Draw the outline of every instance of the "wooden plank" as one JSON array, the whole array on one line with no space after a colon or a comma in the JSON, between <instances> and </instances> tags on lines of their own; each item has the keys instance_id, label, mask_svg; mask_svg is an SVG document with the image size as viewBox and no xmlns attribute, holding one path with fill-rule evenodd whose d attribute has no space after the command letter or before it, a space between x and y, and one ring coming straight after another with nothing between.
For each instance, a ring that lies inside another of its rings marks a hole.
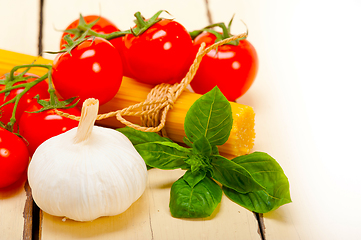
<instances>
[{"instance_id":1,"label":"wooden plank","mask_svg":"<svg viewBox=\"0 0 361 240\"><path fill-rule=\"evenodd\" d=\"M0 49L3 49L37 56L38 52L39 12L39 1L26 1L18 0L6 1L2 0L4 1L0 1L0 8L2 9L2 13L0 15L0 28L2 32L0 40Z\"/></svg>"},{"instance_id":2,"label":"wooden plank","mask_svg":"<svg viewBox=\"0 0 361 240\"><path fill-rule=\"evenodd\" d=\"M232 13L234 9L239 9L243 19L249 28L249 39L255 46L258 51L260 62L260 68L256 81L248 93L237 102L253 106L256 113L256 141L254 150L265 151L274 156L283 168L290 181L293 202L263 216L265 228L265 238L269 240L307 239L354 239L359 237L358 231L360 223L358 217L361 212L359 203L361 199L360 191L356 191L361 180L358 170L360 166L360 158L350 149L360 149L360 116L357 110L361 101L358 91L360 74L358 68L360 61L357 57L361 52L358 42L359 34L356 30L360 19L361 4L347 0L341 4L318 0L311 1L227 1L233 8L232 10L219 1L211 1L210 6L215 22L222 20L221 13ZM342 41L335 40L338 32L342 33Z\"/></svg>"},{"instance_id":3,"label":"wooden plank","mask_svg":"<svg viewBox=\"0 0 361 240\"><path fill-rule=\"evenodd\" d=\"M178 219L171 216L169 210L169 202L170 186L185 172L181 170L170 170L166 171L152 168L149 172L148 184L145 192L125 213L112 217L103 217L90 222L77 222L70 220L66 220L43 213L41 228L41 239L44 240L50 239L54 240L61 239L97 239L101 240L110 239L165 239L169 240L186 239L192 240L207 239L211 240L226 239L239 239L240 235L244 239L261 239L257 232L258 224L253 214L232 202L224 195L221 204L218 206L213 215L205 219Z\"/></svg>"},{"instance_id":4,"label":"wooden plank","mask_svg":"<svg viewBox=\"0 0 361 240\"><path fill-rule=\"evenodd\" d=\"M17 239L32 240L32 219L33 201L31 196L31 192L29 186L26 181L26 176L24 175L18 182L6 188L0 189L0 223L1 239Z\"/></svg>"},{"instance_id":5,"label":"wooden plank","mask_svg":"<svg viewBox=\"0 0 361 240\"><path fill-rule=\"evenodd\" d=\"M277 25L282 27L284 33L277 37L293 41L284 46L281 42L271 41L275 49L286 48L280 56L294 65L287 65L289 75L288 79L298 80L298 86L287 84L281 90L290 92L286 97L291 101L284 104L285 109L296 108L302 111L295 111L284 120L290 122L287 128L290 142L286 147L293 149L293 154L289 154L288 159L293 162L287 166L291 175L292 192L294 203L286 208L282 214L273 213L265 216L265 223L269 228L267 235L268 239L287 239L284 231L289 231L291 224L299 239L354 239L359 237L359 221L361 194L357 189L361 180L358 170L360 166L360 157L351 149L359 149L361 128L359 124L360 116L357 110L361 101L361 97L358 92L360 75L358 68L360 61L356 56L361 53L361 49L357 41L360 34L354 31L361 20L359 13L361 5L355 2L347 1L340 5L333 2L328 3L326 12L324 8L325 1L304 1L298 3L297 8L289 9L287 15L281 14L291 21L287 24L281 24L281 15ZM335 41L329 41L337 31L342 31L343 40L346 44L341 47L335 47ZM291 88L299 87L299 94L295 95ZM279 71L286 66L278 65L274 70ZM307 33L309 41L302 37L303 33ZM303 126L298 129L292 126ZM272 14L280 14L277 10ZM280 146L277 151L281 152ZM270 53L276 54L274 50Z\"/></svg>"},{"instance_id":6,"label":"wooden plank","mask_svg":"<svg viewBox=\"0 0 361 240\"><path fill-rule=\"evenodd\" d=\"M0 15L0 25L2 33L0 40L0 49L3 49L33 55L37 55L38 51L38 41L39 5L39 1L27 1L15 0L13 1L0 1L0 7L3 11ZM26 175L19 182L5 189L0 189L0 225L1 239L24 239L28 240L32 239L32 217L33 203L30 189L26 181ZM3 57L0 52L0 60Z\"/></svg>"}]
</instances>

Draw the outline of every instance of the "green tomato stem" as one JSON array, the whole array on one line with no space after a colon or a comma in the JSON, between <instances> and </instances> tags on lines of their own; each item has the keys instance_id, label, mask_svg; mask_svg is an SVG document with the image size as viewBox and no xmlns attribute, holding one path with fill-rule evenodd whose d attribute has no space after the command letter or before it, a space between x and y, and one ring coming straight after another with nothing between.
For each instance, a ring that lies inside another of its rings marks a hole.
<instances>
[{"instance_id":1,"label":"green tomato stem","mask_svg":"<svg viewBox=\"0 0 361 240\"><path fill-rule=\"evenodd\" d=\"M10 102L15 102L11 118L10 119L9 126L12 127L16 121L16 117L15 116L17 107L21 98L27 91L40 82L46 79L48 77L45 75L32 82L24 84L20 84L16 86L23 87L24 87L24 90L14 98L8 102L12 103Z\"/></svg>"},{"instance_id":2,"label":"green tomato stem","mask_svg":"<svg viewBox=\"0 0 361 240\"><path fill-rule=\"evenodd\" d=\"M195 30L189 33L191 36L193 40L199 35L203 32L208 32L214 34L216 37L215 43L225 39L229 38L233 36L230 31L233 20L234 15L227 26L226 27L225 23L222 22L209 25L200 30ZM238 45L240 40L243 40L247 38L248 34L248 27L247 29L247 33L245 37L232 41L226 44L230 45L234 45L236 46ZM220 33L213 29L211 29L215 27L218 27L222 29L222 33Z\"/></svg>"},{"instance_id":3,"label":"green tomato stem","mask_svg":"<svg viewBox=\"0 0 361 240\"><path fill-rule=\"evenodd\" d=\"M141 29L147 25L142 16L140 12L137 12L133 15L136 17L137 21L137 26Z\"/></svg>"},{"instance_id":4,"label":"green tomato stem","mask_svg":"<svg viewBox=\"0 0 361 240\"><path fill-rule=\"evenodd\" d=\"M50 102L53 106L54 105L57 99L55 92L55 90L52 83L52 78L51 73L52 69L50 68L47 75L49 83L47 84L49 85L48 90L50 97Z\"/></svg>"},{"instance_id":5,"label":"green tomato stem","mask_svg":"<svg viewBox=\"0 0 361 240\"><path fill-rule=\"evenodd\" d=\"M127 34L131 34L131 32L130 30L122 31L118 31L107 34L101 34L94 31L90 29L88 32L89 35L92 36L104 38L104 39L109 40L119 37L125 36Z\"/></svg>"},{"instance_id":6,"label":"green tomato stem","mask_svg":"<svg viewBox=\"0 0 361 240\"><path fill-rule=\"evenodd\" d=\"M7 123L6 128L8 130L13 131L13 127L16 121L16 116L15 118L17 108L20 100L22 96L34 86L40 82L46 79L51 73L52 66L50 65L38 64L29 64L25 65L21 65L13 67L10 71L9 76L9 81L13 81L15 78L15 72L20 69L23 68L29 68L21 74L23 75L27 72L28 72L31 67L43 67L48 69L49 71L48 73L42 76L31 82L21 84L13 86L12 86L1 91L0 92L1 93L8 92L12 90L20 88L24 88L24 90L15 97L7 102L0 106L0 108L4 106L9 104L14 103L14 105L11 118L9 123Z\"/></svg>"}]
</instances>

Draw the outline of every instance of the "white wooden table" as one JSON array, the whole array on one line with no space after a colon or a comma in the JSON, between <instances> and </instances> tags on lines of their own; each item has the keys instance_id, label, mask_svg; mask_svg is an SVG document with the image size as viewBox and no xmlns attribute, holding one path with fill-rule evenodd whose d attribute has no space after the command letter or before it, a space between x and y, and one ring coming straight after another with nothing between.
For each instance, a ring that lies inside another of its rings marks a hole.
<instances>
[{"instance_id":1,"label":"white wooden table","mask_svg":"<svg viewBox=\"0 0 361 240\"><path fill-rule=\"evenodd\" d=\"M260 62L259 73L253 86L238 102L254 107L256 114L256 143L254 149L269 153L280 163L290 181L292 202L272 212L263 215L264 237L269 240L359 239L361 204L361 178L359 172L361 158L358 152L361 146L360 87L361 75L359 70L361 52L359 27L361 22L361 2L353 0L338 1L314 0L277 0L273 1L259 0L248 1L244 0L185 0L181 1L111 0L68 0L58 1L44 0L42 42L42 50L53 50L58 48L61 33L54 29L63 29L80 15L100 14L111 20L121 28L126 29L132 26L133 14L139 10L147 17L161 9L167 10L190 31L209 24L208 9L213 22L228 22L234 12L236 17L233 33L244 32L244 26L236 20L242 19L249 28L249 39L257 50ZM40 239L225 239L261 239L258 223L253 214L224 197L215 217L205 220L193 221L173 219L168 212L169 184L179 177L180 171L150 170L147 191L125 214L111 218L102 218L90 223L76 223L68 220L64 222L47 214L41 214L40 219L40 235ZM0 48L37 56L39 49L40 1L12 0L0 0L0 27L1 31ZM24 186L20 186L15 192L0 192L0 225L1 239L27 239L24 229L29 226L24 219L23 212L28 198ZM54 58L46 53L45 58ZM34 240L39 237L34 233Z\"/></svg>"}]
</instances>

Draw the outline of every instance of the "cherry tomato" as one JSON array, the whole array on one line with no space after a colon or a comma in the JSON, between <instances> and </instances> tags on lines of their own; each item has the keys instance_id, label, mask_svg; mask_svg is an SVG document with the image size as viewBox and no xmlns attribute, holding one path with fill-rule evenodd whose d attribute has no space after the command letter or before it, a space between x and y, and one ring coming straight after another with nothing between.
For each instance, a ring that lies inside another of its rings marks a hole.
<instances>
[{"instance_id":1,"label":"cherry tomato","mask_svg":"<svg viewBox=\"0 0 361 240\"><path fill-rule=\"evenodd\" d=\"M250 87L254 81L258 70L258 57L255 49L248 40L241 40L238 46L230 45L222 45L217 50L213 50L204 56L196 73L196 74L190 84L192 88L196 93L203 94L218 86L221 91L229 101L234 101L245 93ZM208 32L204 32L194 39L194 45L197 51L198 50L202 42L205 42L207 47L215 43L216 36L213 34Z\"/></svg>"},{"instance_id":2,"label":"cherry tomato","mask_svg":"<svg viewBox=\"0 0 361 240\"><path fill-rule=\"evenodd\" d=\"M14 134L0 127L0 188L4 188L10 186L21 178L26 172L29 161L29 154L26 146L23 140Z\"/></svg>"},{"instance_id":3,"label":"cherry tomato","mask_svg":"<svg viewBox=\"0 0 361 240\"><path fill-rule=\"evenodd\" d=\"M134 78L134 77L129 68L129 65L126 59L125 52L125 50L124 37L120 37L109 40L109 41L117 50L121 58L122 62L123 71L123 75L129 77Z\"/></svg>"},{"instance_id":4,"label":"cherry tomato","mask_svg":"<svg viewBox=\"0 0 361 240\"><path fill-rule=\"evenodd\" d=\"M39 145L48 139L55 136L67 131L73 128L78 126L79 122L75 120L61 116L56 113L54 109L48 110L42 112L36 113L31 113L42 109L41 105L36 102L38 101L32 101L31 105L27 108L20 119L19 126L19 131L20 135L24 137L28 143L28 150L31 157ZM81 111L77 108L72 108L68 109L58 109L64 112L72 115L79 116L81 115Z\"/></svg>"},{"instance_id":5,"label":"cherry tomato","mask_svg":"<svg viewBox=\"0 0 361 240\"><path fill-rule=\"evenodd\" d=\"M15 117L18 122L22 114L37 94L41 99L45 98L49 98L48 88L48 84L45 80L37 84L28 90L21 98L17 107ZM9 122L12 115L13 110L14 106L14 102L1 108L0 121L5 124ZM5 93L0 93L0 105L1 105L8 101L12 99L22 92L23 92L24 88L19 88L10 91L9 95L5 97ZM25 76L23 77L34 76L34 78L29 78L25 81L21 81L14 84L15 85L24 84L22 83L30 82L34 81L38 76L28 73L23 75ZM0 85L0 91L6 88L4 85ZM5 75L0 77L0 80L5 79ZM16 125L14 125L14 129L16 129ZM16 72L15 75L19 75Z\"/></svg>"},{"instance_id":6,"label":"cherry tomato","mask_svg":"<svg viewBox=\"0 0 361 240\"><path fill-rule=\"evenodd\" d=\"M112 33L118 31L120 31L114 23L107 19L101 16L95 15L87 15L89 16L84 16L84 21L88 24L98 19L99 19L96 23L91 29L98 33L103 34L107 34ZM117 50L121 57L123 65L123 72L125 76L130 76L128 69L125 65L125 58L123 52L124 46L123 37L119 37L109 40L109 41ZM73 29L77 27L79 23L79 19L78 19L74 21L66 28L66 30ZM63 37L69 33L64 32L61 39L60 45L60 49L62 49L65 47L63 45L67 43ZM75 35L71 34L69 35L72 37Z\"/></svg>"},{"instance_id":7,"label":"cherry tomato","mask_svg":"<svg viewBox=\"0 0 361 240\"><path fill-rule=\"evenodd\" d=\"M181 81L185 76L195 56L192 50L192 40L186 29L178 22L167 19L163 19L156 23L139 36L128 34L124 36L124 53L130 72L134 77L138 81L150 84L170 83L171 84Z\"/></svg>"},{"instance_id":8,"label":"cherry tomato","mask_svg":"<svg viewBox=\"0 0 361 240\"><path fill-rule=\"evenodd\" d=\"M60 53L58 54L53 63L52 73L53 83L55 88L62 98L66 99L77 96L80 98L79 105L80 107L85 99L89 98L94 98L98 99L100 105L105 103L112 99L116 94L121 84L123 75L122 66L122 61L117 51L109 41L98 37L93 38L95 39L88 39L78 45L71 51L71 56L68 52Z\"/></svg>"}]
</instances>

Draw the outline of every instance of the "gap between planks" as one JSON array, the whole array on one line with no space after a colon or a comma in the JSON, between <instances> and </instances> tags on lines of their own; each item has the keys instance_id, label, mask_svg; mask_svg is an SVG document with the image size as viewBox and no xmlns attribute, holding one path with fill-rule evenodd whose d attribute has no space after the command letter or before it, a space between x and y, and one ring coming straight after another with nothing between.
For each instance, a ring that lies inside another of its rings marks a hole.
<instances>
[{"instance_id":1,"label":"gap between planks","mask_svg":"<svg viewBox=\"0 0 361 240\"><path fill-rule=\"evenodd\" d=\"M30 228L31 230L31 235L26 238L23 235L23 240L39 240L40 238L40 210L39 208L33 200L32 198L30 186L26 183L28 187L29 194L31 198L30 203L28 203L28 199L26 205L31 205L31 216L32 218L30 222L31 226L25 226L24 229ZM43 14L44 6L44 0L39 0L39 20L38 25L39 23L38 36L38 55L41 56L43 55L43 28L44 12ZM27 194L28 196L28 191Z\"/></svg>"},{"instance_id":2,"label":"gap between planks","mask_svg":"<svg viewBox=\"0 0 361 240\"><path fill-rule=\"evenodd\" d=\"M255 213L254 211L255 218L257 219L258 225L258 234L260 235L261 239L262 240L266 240L265 229L266 228L265 225L263 215L262 213Z\"/></svg>"},{"instance_id":3,"label":"gap between planks","mask_svg":"<svg viewBox=\"0 0 361 240\"><path fill-rule=\"evenodd\" d=\"M23 214L24 221L23 236L23 240L32 240L33 226L32 221L33 223L33 201L30 187L27 181L26 181L24 185L24 190L26 194L26 199Z\"/></svg>"}]
</instances>

